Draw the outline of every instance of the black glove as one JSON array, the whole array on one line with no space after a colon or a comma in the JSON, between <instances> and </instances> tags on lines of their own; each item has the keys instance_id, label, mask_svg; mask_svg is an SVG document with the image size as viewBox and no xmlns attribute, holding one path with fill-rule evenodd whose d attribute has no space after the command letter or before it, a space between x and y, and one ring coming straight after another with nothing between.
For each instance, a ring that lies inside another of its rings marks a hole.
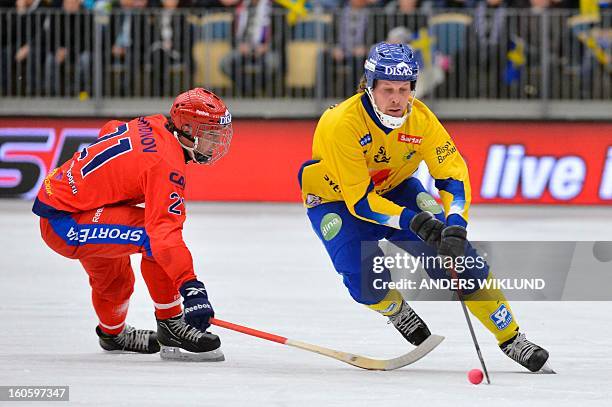
<instances>
[{"instance_id":1,"label":"black glove","mask_svg":"<svg viewBox=\"0 0 612 407\"><path fill-rule=\"evenodd\" d=\"M442 231L440 244L438 250L438 254L441 256L449 256L453 258L459 257L463 257L465 254L467 243L467 230L461 226L447 226Z\"/></svg>"},{"instance_id":2,"label":"black glove","mask_svg":"<svg viewBox=\"0 0 612 407\"><path fill-rule=\"evenodd\" d=\"M208 299L206 290L204 284L196 279L183 283L179 291L183 298L185 322L190 325L204 332L210 326L209 319L214 316L214 311Z\"/></svg>"},{"instance_id":3,"label":"black glove","mask_svg":"<svg viewBox=\"0 0 612 407\"><path fill-rule=\"evenodd\" d=\"M444 227L444 223L434 217L434 215L429 212L424 212L419 213L412 218L409 226L410 230L430 246L437 247L440 241L442 231Z\"/></svg>"}]
</instances>

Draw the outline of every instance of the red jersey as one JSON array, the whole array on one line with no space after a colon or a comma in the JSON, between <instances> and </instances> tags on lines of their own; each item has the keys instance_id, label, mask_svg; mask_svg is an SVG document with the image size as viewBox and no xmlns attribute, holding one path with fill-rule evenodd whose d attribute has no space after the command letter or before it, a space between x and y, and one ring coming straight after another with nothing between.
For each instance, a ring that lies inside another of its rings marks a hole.
<instances>
[{"instance_id":1,"label":"red jersey","mask_svg":"<svg viewBox=\"0 0 612 407\"><path fill-rule=\"evenodd\" d=\"M59 211L74 213L115 205L128 205L145 204L145 229L154 259L166 272L178 288L183 282L195 279L191 255L182 238L182 228L186 217L184 201L185 177L185 160L183 150L175 136L165 128L167 119L162 115L135 118L129 122L111 121L104 125L96 141L81 151L75 153L72 159L52 171L45 179L37 197L39 201Z\"/></svg>"}]
</instances>

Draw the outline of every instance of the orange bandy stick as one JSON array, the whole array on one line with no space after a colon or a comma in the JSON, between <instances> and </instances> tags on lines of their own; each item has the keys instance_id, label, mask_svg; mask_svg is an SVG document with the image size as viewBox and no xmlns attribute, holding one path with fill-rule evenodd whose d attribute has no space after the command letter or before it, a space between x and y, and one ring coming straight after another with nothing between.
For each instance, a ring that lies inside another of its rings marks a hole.
<instances>
[{"instance_id":1,"label":"orange bandy stick","mask_svg":"<svg viewBox=\"0 0 612 407\"><path fill-rule=\"evenodd\" d=\"M428 338L415 349L408 353L392 359L376 359L336 350L304 342L291 339L215 318L211 318L209 322L214 325L263 339L279 343L315 353L341 361L363 369L372 370L393 370L413 363L420 359L430 352L442 342L444 337L436 335L432 335Z\"/></svg>"},{"instance_id":2,"label":"orange bandy stick","mask_svg":"<svg viewBox=\"0 0 612 407\"><path fill-rule=\"evenodd\" d=\"M247 327L237 324L215 318L211 318L209 322L217 326L232 330L246 334L282 344L286 344L288 339L284 337Z\"/></svg>"}]
</instances>

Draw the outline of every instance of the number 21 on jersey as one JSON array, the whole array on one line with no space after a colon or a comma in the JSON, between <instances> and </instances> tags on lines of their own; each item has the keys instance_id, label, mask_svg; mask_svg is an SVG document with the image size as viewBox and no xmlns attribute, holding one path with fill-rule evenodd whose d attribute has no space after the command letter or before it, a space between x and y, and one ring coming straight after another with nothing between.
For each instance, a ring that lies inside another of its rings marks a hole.
<instances>
[{"instance_id":1,"label":"number 21 on jersey","mask_svg":"<svg viewBox=\"0 0 612 407\"><path fill-rule=\"evenodd\" d=\"M81 169L81 175L83 178L92 173L111 160L129 152L133 149L131 141L128 135L121 137L128 132L128 124L124 123L117 127L115 131L99 138L87 147L82 150L78 158L79 161L87 160ZM95 155L90 155L88 148L101 143L104 148Z\"/></svg>"}]
</instances>

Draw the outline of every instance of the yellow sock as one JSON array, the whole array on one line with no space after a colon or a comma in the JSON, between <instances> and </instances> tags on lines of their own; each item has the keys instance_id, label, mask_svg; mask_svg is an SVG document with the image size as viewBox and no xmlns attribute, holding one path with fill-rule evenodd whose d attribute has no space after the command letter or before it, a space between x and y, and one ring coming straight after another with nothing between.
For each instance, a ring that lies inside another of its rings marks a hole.
<instances>
[{"instance_id":1,"label":"yellow sock","mask_svg":"<svg viewBox=\"0 0 612 407\"><path fill-rule=\"evenodd\" d=\"M395 314L400 310L403 299L401 295L398 291L394 289L390 289L384 299L379 302L375 304L366 305L371 309L380 313L385 316L391 316Z\"/></svg>"},{"instance_id":2,"label":"yellow sock","mask_svg":"<svg viewBox=\"0 0 612 407\"><path fill-rule=\"evenodd\" d=\"M499 344L503 343L513 337L519 328L518 324L509 303L500 289L490 288L484 288L465 296L464 297L466 305L472 314L479 319L482 324L495 336ZM489 272L488 280L492 278L492 274Z\"/></svg>"}]
</instances>

